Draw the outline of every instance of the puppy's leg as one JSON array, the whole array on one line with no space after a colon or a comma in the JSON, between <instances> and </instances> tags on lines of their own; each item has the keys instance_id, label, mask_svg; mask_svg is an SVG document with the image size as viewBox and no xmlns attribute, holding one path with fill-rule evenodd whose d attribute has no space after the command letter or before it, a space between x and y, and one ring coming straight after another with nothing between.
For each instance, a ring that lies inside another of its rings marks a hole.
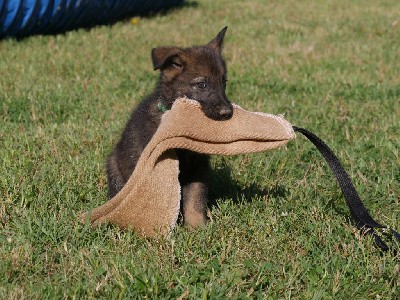
<instances>
[{"instance_id":1,"label":"puppy's leg","mask_svg":"<svg viewBox=\"0 0 400 300\"><path fill-rule=\"evenodd\" d=\"M206 213L207 211L207 187L204 183L200 182L192 182L182 187L183 205L183 210L184 226L191 228L196 228L205 224L207 217Z\"/></svg>"},{"instance_id":2,"label":"puppy's leg","mask_svg":"<svg viewBox=\"0 0 400 300\"><path fill-rule=\"evenodd\" d=\"M125 183L122 175L119 170L117 162L117 160L114 153L112 153L109 157L107 161L107 168L108 190L108 194L109 198L113 197L121 190Z\"/></svg>"},{"instance_id":3,"label":"puppy's leg","mask_svg":"<svg viewBox=\"0 0 400 300\"><path fill-rule=\"evenodd\" d=\"M182 189L182 208L184 223L185 226L191 228L196 228L205 224L207 217L208 187L208 181L210 166L208 156L195 153L183 150L178 151L180 166L180 181Z\"/></svg>"}]
</instances>

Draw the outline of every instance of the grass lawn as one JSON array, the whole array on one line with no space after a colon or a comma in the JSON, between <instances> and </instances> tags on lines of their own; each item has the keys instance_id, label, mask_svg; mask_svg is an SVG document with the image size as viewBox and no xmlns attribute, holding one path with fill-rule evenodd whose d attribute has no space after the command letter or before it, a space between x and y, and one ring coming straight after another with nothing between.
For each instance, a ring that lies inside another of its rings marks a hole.
<instances>
[{"instance_id":1,"label":"grass lawn","mask_svg":"<svg viewBox=\"0 0 400 300\"><path fill-rule=\"evenodd\" d=\"M285 115L290 122L313 131L329 144L348 170L368 210L381 223L400 229L400 2L396 0L378 1L189 1L181 8L148 18L141 18L137 24L129 21L55 36L36 36L19 41L11 39L0 41L0 299L104 298L189 299L253 298L276 299L394 299L400 295L400 259L377 250L370 238L361 237L352 223L343 197L325 162L312 144L300 136L286 148L260 154L213 158L211 222L205 228L192 233L178 226L169 240L145 240L111 226L92 229L77 222L77 214L108 201L104 163L132 109L155 85L159 73L152 71L150 48L161 45L189 45L209 42L226 24L228 28L224 52L229 67L228 97L246 109Z\"/></svg>"}]
</instances>

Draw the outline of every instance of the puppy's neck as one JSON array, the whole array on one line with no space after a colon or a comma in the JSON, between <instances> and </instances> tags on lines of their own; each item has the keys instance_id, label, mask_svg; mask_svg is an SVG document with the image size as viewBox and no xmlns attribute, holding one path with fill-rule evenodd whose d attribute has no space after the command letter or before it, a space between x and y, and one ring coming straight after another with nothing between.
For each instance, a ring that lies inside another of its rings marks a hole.
<instances>
[{"instance_id":1,"label":"puppy's neck","mask_svg":"<svg viewBox=\"0 0 400 300\"><path fill-rule=\"evenodd\" d=\"M161 87L159 85L156 91L154 99L155 97L157 104L158 108L159 107L162 109L168 110L171 109L173 102L180 96L176 96L173 92L174 91L169 90L164 87Z\"/></svg>"}]
</instances>

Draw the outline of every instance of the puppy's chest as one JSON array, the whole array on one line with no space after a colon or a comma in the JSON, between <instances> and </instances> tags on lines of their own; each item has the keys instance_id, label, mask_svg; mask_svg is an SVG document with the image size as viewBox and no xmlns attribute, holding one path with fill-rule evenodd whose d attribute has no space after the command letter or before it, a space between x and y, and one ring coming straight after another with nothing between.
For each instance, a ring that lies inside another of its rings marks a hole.
<instances>
[{"instance_id":1,"label":"puppy's chest","mask_svg":"<svg viewBox=\"0 0 400 300\"><path fill-rule=\"evenodd\" d=\"M176 153L178 157L181 171L183 169L187 169L189 170L208 163L209 159L209 156L207 155L194 152L184 149L176 149Z\"/></svg>"}]
</instances>

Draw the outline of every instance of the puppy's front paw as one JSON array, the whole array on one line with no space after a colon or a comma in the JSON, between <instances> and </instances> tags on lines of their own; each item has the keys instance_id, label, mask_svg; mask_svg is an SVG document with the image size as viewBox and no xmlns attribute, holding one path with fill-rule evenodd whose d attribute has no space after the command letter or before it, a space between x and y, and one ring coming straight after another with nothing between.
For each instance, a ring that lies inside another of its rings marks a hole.
<instances>
[{"instance_id":1,"label":"puppy's front paw","mask_svg":"<svg viewBox=\"0 0 400 300\"><path fill-rule=\"evenodd\" d=\"M200 227L204 227L205 226L207 221L207 217L206 212L201 212L194 210L190 211L186 211L184 215L184 226L189 229L192 230L196 229Z\"/></svg>"}]
</instances>

